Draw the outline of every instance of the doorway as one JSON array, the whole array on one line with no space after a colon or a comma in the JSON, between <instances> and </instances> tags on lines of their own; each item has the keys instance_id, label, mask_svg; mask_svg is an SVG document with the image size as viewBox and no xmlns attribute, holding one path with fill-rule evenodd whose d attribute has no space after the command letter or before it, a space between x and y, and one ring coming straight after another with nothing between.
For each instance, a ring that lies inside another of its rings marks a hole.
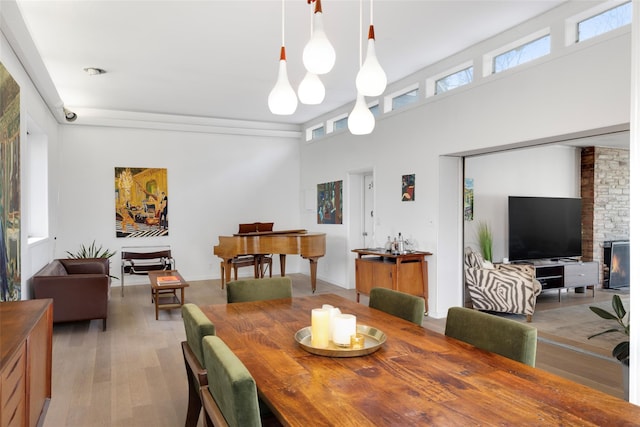
<instances>
[{"instance_id":1,"label":"doorway","mask_svg":"<svg viewBox=\"0 0 640 427\"><path fill-rule=\"evenodd\" d=\"M347 263L348 267L347 272L348 277L346 281L349 289L355 288L355 254L351 252L352 249L374 247L376 246L375 231L375 186L374 173L372 169L349 172L348 187L348 249L347 254L348 258Z\"/></svg>"}]
</instances>

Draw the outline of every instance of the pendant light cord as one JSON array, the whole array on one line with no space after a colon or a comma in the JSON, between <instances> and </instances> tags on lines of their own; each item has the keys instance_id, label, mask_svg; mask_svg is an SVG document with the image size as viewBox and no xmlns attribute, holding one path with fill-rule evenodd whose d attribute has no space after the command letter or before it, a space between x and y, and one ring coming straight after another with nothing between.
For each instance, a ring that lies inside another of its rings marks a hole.
<instances>
[{"instance_id":1,"label":"pendant light cord","mask_svg":"<svg viewBox=\"0 0 640 427\"><path fill-rule=\"evenodd\" d=\"M285 0L282 0L281 15L281 22L282 26L281 30L282 46L285 46Z\"/></svg>"},{"instance_id":2,"label":"pendant light cord","mask_svg":"<svg viewBox=\"0 0 640 427\"><path fill-rule=\"evenodd\" d=\"M362 66L362 36L363 16L362 18L363 12L363 0L360 0L359 7L359 32L358 36L359 54L359 70Z\"/></svg>"},{"instance_id":3,"label":"pendant light cord","mask_svg":"<svg viewBox=\"0 0 640 427\"><path fill-rule=\"evenodd\" d=\"M370 25L373 25L373 0L370 0Z\"/></svg>"}]
</instances>

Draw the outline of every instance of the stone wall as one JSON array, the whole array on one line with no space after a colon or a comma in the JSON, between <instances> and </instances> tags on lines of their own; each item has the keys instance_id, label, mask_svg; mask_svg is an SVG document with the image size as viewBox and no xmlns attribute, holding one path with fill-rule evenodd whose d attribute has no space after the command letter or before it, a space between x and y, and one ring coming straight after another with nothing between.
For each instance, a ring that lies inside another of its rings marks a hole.
<instances>
[{"instance_id":1,"label":"stone wall","mask_svg":"<svg viewBox=\"0 0 640 427\"><path fill-rule=\"evenodd\" d=\"M583 260L587 261L591 260L600 262L600 286L602 283L602 273L603 241L629 239L630 195L629 150L599 147L582 148L581 175L582 217L583 239L582 249Z\"/></svg>"}]
</instances>

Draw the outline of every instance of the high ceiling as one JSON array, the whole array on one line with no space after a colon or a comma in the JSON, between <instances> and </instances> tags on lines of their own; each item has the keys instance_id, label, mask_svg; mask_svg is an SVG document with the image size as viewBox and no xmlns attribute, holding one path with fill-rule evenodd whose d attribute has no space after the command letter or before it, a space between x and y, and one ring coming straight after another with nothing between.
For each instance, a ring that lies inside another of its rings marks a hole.
<instances>
[{"instance_id":1,"label":"high ceiling","mask_svg":"<svg viewBox=\"0 0 640 427\"><path fill-rule=\"evenodd\" d=\"M281 35L281 0L188 1L125 0L1 0L1 4L16 3L25 23L7 22L9 30L22 46L31 39L50 77L31 77L37 82L52 82L59 99L47 103L61 102L79 115L78 123L82 123L82 114L155 113L183 116L232 119L287 124L300 124L354 101L356 93L354 83L359 61L359 0L323 0L325 29L337 52L336 67L322 78L327 90L326 100L319 106L300 105L293 116L274 116L268 109L267 98L276 78ZM387 74L389 82L393 82L559 5L562 0L444 0L376 0L373 5L378 57ZM288 73L293 86L297 87L304 74L301 55L310 32L310 12L306 0L286 0L285 5ZM107 74L91 76L82 71L86 66L106 69ZM363 27L369 26L369 4L367 0L363 5ZM40 88L45 97L52 98L51 91ZM27 28L21 36L19 25Z\"/></svg>"}]
</instances>

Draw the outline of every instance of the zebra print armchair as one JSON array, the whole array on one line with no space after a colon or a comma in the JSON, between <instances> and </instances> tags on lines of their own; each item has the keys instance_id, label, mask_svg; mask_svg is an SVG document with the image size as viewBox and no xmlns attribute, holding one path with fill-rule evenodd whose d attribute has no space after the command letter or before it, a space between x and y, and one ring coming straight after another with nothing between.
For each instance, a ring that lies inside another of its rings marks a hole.
<instances>
[{"instance_id":1,"label":"zebra print armchair","mask_svg":"<svg viewBox=\"0 0 640 427\"><path fill-rule=\"evenodd\" d=\"M541 285L535 278L535 268L531 265L500 264L495 267L491 262L485 261L479 253L467 249L465 256L465 280L474 309L517 314L524 314L527 318L527 322L531 322L535 308L536 298L541 292Z\"/></svg>"}]
</instances>

